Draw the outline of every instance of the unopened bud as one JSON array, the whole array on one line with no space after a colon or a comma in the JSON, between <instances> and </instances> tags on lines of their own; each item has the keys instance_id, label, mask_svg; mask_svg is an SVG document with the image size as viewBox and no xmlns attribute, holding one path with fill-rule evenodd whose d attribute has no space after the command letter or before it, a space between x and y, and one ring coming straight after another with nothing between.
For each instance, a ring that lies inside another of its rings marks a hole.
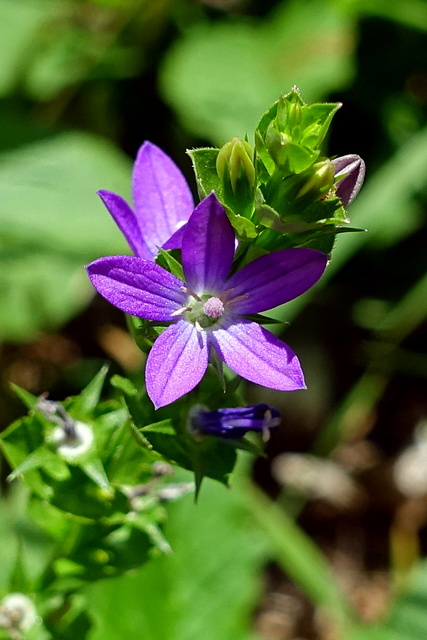
<instances>
[{"instance_id":1,"label":"unopened bud","mask_svg":"<svg viewBox=\"0 0 427 640\"><path fill-rule=\"evenodd\" d=\"M197 438L204 435L211 435L226 438L240 438L249 431L255 431L260 432L266 441L269 436L270 430L277 430L281 421L280 414L276 409L265 404L259 404L253 406L245 407L225 408L221 408L215 411L210 411L201 405L196 405L191 409L188 420L188 428L191 434Z\"/></svg>"},{"instance_id":2,"label":"unopened bud","mask_svg":"<svg viewBox=\"0 0 427 640\"><path fill-rule=\"evenodd\" d=\"M249 217L253 211L256 176L255 166L253 161L254 155L253 149L248 142L237 137L235 137L224 145L218 154L216 165L217 171L222 183L222 192L223 202L234 212L240 215Z\"/></svg>"},{"instance_id":3,"label":"unopened bud","mask_svg":"<svg viewBox=\"0 0 427 640\"><path fill-rule=\"evenodd\" d=\"M235 194L237 190L239 181L245 180L251 188L255 183L255 168L253 162L253 149L248 142L235 136L232 140L225 144L218 153L216 164L217 171L219 176L223 181L228 178Z\"/></svg>"},{"instance_id":4,"label":"unopened bud","mask_svg":"<svg viewBox=\"0 0 427 640\"><path fill-rule=\"evenodd\" d=\"M332 163L334 167L336 186L336 193L345 207L352 203L358 194L363 184L365 173L365 162L357 155L351 154L333 159Z\"/></svg>"},{"instance_id":5,"label":"unopened bud","mask_svg":"<svg viewBox=\"0 0 427 640\"><path fill-rule=\"evenodd\" d=\"M290 93L280 97L277 106L276 123L279 131L285 132L283 131L295 132L300 127L302 115L302 107L304 104L301 98L299 90L294 86ZM292 137L295 137L293 133Z\"/></svg>"},{"instance_id":6,"label":"unopened bud","mask_svg":"<svg viewBox=\"0 0 427 640\"><path fill-rule=\"evenodd\" d=\"M296 195L297 198L301 198L310 195L313 200L317 200L330 190L332 188L334 181L334 166L328 159L314 164L310 169L310 175L300 188Z\"/></svg>"}]
</instances>

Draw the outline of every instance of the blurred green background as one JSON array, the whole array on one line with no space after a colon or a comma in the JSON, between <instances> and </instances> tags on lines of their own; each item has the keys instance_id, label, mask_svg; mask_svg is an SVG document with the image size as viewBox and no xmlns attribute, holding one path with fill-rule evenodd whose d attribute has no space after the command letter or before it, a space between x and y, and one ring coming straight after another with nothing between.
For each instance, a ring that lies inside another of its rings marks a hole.
<instances>
[{"instance_id":1,"label":"blurred green background","mask_svg":"<svg viewBox=\"0 0 427 640\"><path fill-rule=\"evenodd\" d=\"M424 640L427 627L427 570L421 561L427 550L427 457L422 457L427 415L427 211L427 1L421 0L0 0L0 350L1 365L0 420L3 428L25 411L8 389L11 381L38 395L48 390L57 399L79 392L105 360L113 360L112 372L135 374L142 361L126 332L122 315L94 295L82 266L99 256L127 251L123 238L94 192L102 187L129 197L132 160L145 138L162 147L182 169L195 191L187 147L222 144L234 135L250 135L261 115L281 95L297 84L305 101L341 101L343 106L334 119L326 150L329 155L360 154L367 163L367 183L349 212L353 223L369 232L339 236L328 274L312 293L287 306L286 340L299 353L306 375L309 391L286 395L251 387L248 397L278 406L284 414L282 430L268 443L267 457L256 462L253 472L256 481L290 513L299 514L299 522L325 552L347 596L363 620L376 625L385 619L400 640ZM293 573L256 517L247 524L247 494L208 485L197 508L188 497L171 509L168 528L177 555L151 563L133 576L93 586L89 592L98 623L90 639L147 638L157 640L330 639L332 633L322 616L294 584L299 572ZM10 555L16 547L15 534L27 542L36 559L44 547L19 511L19 496L10 495L5 482L1 516L0 589L6 589ZM416 573L406 586L408 570L415 565Z\"/></svg>"}]
</instances>

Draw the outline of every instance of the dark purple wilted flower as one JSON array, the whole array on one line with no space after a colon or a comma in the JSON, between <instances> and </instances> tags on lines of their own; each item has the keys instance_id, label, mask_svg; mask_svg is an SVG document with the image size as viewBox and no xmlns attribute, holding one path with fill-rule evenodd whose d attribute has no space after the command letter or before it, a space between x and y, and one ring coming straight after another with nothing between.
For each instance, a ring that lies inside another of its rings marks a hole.
<instances>
[{"instance_id":1,"label":"dark purple wilted flower","mask_svg":"<svg viewBox=\"0 0 427 640\"><path fill-rule=\"evenodd\" d=\"M97 192L136 255L152 261L160 248L172 249L181 247L183 228L194 208L192 195L184 177L177 166L160 148L149 142L145 142L140 148L133 168L132 189L134 211L122 197L112 192L103 190Z\"/></svg>"},{"instance_id":2,"label":"dark purple wilted flower","mask_svg":"<svg viewBox=\"0 0 427 640\"><path fill-rule=\"evenodd\" d=\"M268 439L270 430L274 430L278 429L280 422L280 412L264 403L263 403L254 406L230 408L221 408L214 411L210 411L206 408L200 405L195 405L191 410L189 416L189 429L192 434L196 435L212 435L227 438L240 438L249 431L256 431L262 433L264 439Z\"/></svg>"},{"instance_id":3,"label":"dark purple wilted flower","mask_svg":"<svg viewBox=\"0 0 427 640\"><path fill-rule=\"evenodd\" d=\"M365 173L365 163L358 155L351 154L339 157L332 160L335 172L336 188L336 193L345 207L352 203L358 194L363 184Z\"/></svg>"},{"instance_id":4,"label":"dark purple wilted flower","mask_svg":"<svg viewBox=\"0 0 427 640\"><path fill-rule=\"evenodd\" d=\"M185 282L153 262L138 257L118 256L100 258L87 267L89 276L94 286L102 296L126 313L160 323L170 323L169 327L157 338L148 356L146 367L146 380L147 392L157 408L170 403L191 390L200 382L207 369L211 349L236 373L246 379L267 387L286 391L305 388L304 379L297 357L288 346L257 323L245 318L246 315L260 313L293 299L309 289L321 277L327 262L327 256L319 251L304 248L286 249L265 255L248 264L227 279L233 260L235 245L234 231L223 208L212 193L196 207L185 228L182 240L182 262Z\"/></svg>"}]
</instances>

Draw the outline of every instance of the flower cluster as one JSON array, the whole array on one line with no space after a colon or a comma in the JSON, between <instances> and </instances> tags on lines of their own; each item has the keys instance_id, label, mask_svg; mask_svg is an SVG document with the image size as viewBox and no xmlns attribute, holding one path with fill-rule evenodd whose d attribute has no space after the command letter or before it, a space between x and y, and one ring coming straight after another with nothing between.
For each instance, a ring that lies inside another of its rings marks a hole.
<instances>
[{"instance_id":1,"label":"flower cluster","mask_svg":"<svg viewBox=\"0 0 427 640\"><path fill-rule=\"evenodd\" d=\"M256 134L256 153L248 143L235 138L221 150L204 150L217 159L211 176L200 170L202 156L192 156L199 187L213 182L215 190L208 193L201 188L203 199L196 207L185 179L173 161L152 143L145 142L140 149L133 170L133 209L118 194L100 190L99 195L126 238L135 256L108 256L96 260L86 267L93 286L104 298L129 315L144 320L157 329L157 336L148 354L145 375L147 392L156 409L168 405L193 390L201 381L210 362L219 370L223 362L238 376L268 388L289 391L306 388L298 358L289 346L262 326L266 321L259 314L300 296L317 282L325 270L329 257L316 241L327 225L326 233L338 233L346 208L357 195L364 178L364 163L358 156L350 155L330 160L320 156L319 147L337 105L307 107L294 91L275 105L261 121ZM277 425L278 414L263 405L258 405L264 410L248 407L249 413L240 415L237 408L197 414L200 432L234 437L251 429L264 431ZM295 240L290 228L305 232Z\"/></svg>"},{"instance_id":2,"label":"flower cluster","mask_svg":"<svg viewBox=\"0 0 427 640\"><path fill-rule=\"evenodd\" d=\"M201 380L206 370L211 349L236 373L246 379L264 386L285 391L305 388L304 379L298 359L288 346L247 316L265 311L291 300L311 287L321 276L327 263L327 255L309 248L287 249L262 256L228 277L232 266L235 247L235 236L224 209L212 193L198 205L190 217L182 236L182 263L185 282L151 261L140 257L116 256L101 258L88 266L89 277L99 293L118 308L129 314L155 322L169 324L168 328L158 337L147 359L146 370L147 391L156 407L164 406L192 390Z\"/></svg>"}]
</instances>

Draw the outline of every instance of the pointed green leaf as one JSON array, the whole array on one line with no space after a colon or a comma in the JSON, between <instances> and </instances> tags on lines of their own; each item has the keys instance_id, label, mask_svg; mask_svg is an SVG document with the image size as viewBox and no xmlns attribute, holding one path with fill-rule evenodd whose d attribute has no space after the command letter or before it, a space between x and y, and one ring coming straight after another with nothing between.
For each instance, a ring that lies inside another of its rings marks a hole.
<instances>
[{"instance_id":1,"label":"pointed green leaf","mask_svg":"<svg viewBox=\"0 0 427 640\"><path fill-rule=\"evenodd\" d=\"M33 410L38 400L38 398L26 390L13 383L10 383L10 388L14 391L15 395L19 397L28 410Z\"/></svg>"},{"instance_id":2,"label":"pointed green leaf","mask_svg":"<svg viewBox=\"0 0 427 640\"><path fill-rule=\"evenodd\" d=\"M73 417L84 421L87 417L92 415L96 408L99 402L101 394L109 368L109 365L104 365L98 373L81 393L73 399L72 405Z\"/></svg>"}]
</instances>

